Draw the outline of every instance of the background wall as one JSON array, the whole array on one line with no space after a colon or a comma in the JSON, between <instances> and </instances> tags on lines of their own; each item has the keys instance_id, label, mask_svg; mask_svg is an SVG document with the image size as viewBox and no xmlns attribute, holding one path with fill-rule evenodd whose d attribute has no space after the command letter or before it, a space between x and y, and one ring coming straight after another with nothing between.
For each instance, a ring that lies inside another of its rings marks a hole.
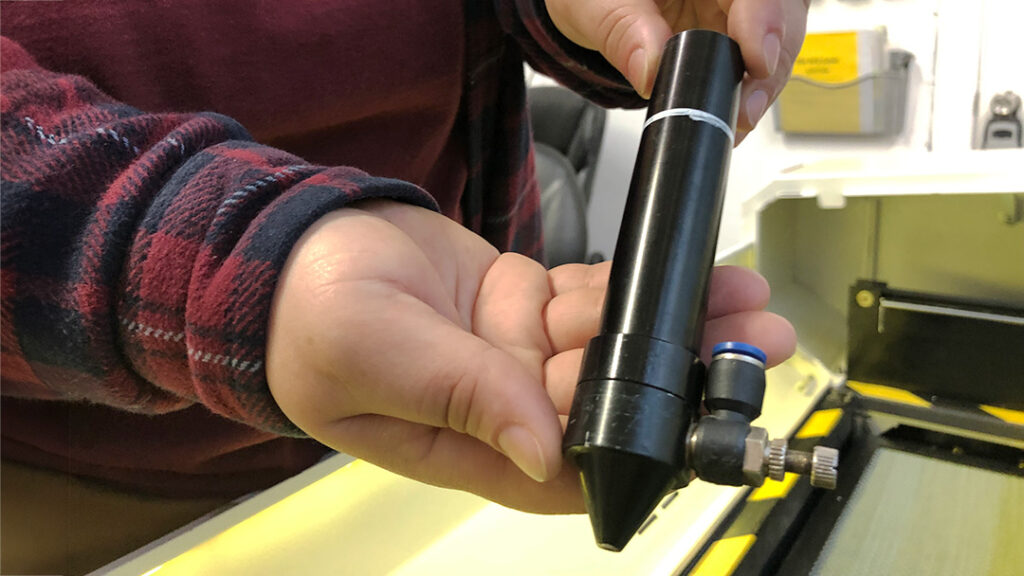
<instances>
[{"instance_id":1,"label":"background wall","mask_svg":"<svg viewBox=\"0 0 1024 576\"><path fill-rule=\"evenodd\" d=\"M885 25L888 35L888 48L900 48L915 54L910 70L906 124L901 135L887 139L787 138L777 131L770 112L745 142L734 151L719 246L721 251L749 241L753 236L753 217L742 210L743 201L762 189L786 168L827 158L891 156L900 154L965 152L977 145L977 136L986 117L990 98L995 94L1009 89L1024 95L1024 65L1021 61L1020 25L1024 20L1024 3L1019 0L812 0L808 24L808 32L867 29ZM611 258L646 111L612 110L609 114L588 221L592 250ZM982 116L975 120L976 104Z\"/></svg>"}]
</instances>

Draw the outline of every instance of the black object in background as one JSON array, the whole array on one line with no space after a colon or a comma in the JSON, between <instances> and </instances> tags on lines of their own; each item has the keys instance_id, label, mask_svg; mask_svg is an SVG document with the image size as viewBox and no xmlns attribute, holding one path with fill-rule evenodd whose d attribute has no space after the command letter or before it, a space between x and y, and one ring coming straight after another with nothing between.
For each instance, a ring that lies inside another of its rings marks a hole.
<instances>
[{"instance_id":1,"label":"black object in background","mask_svg":"<svg viewBox=\"0 0 1024 576\"><path fill-rule=\"evenodd\" d=\"M1024 408L1024 309L997 304L890 289L885 283L862 281L851 287L848 314L849 338L848 378L852 380L901 388L927 398L935 397L979 404L991 404L1019 410Z\"/></svg>"}]
</instances>

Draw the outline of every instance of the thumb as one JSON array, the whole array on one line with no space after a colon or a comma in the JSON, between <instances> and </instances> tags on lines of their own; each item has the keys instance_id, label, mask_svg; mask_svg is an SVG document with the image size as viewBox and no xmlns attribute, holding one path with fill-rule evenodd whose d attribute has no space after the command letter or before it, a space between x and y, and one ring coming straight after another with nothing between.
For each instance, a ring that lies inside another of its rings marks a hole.
<instances>
[{"instance_id":1,"label":"thumb","mask_svg":"<svg viewBox=\"0 0 1024 576\"><path fill-rule=\"evenodd\" d=\"M557 475L561 466L561 450L562 430L555 407L542 383L516 357L465 333L465 341L454 345L463 345L459 360L453 359L451 382L456 382L448 394L446 425L454 430L468 434L488 444L508 457L524 472L538 481L549 480Z\"/></svg>"},{"instance_id":2,"label":"thumb","mask_svg":"<svg viewBox=\"0 0 1024 576\"><path fill-rule=\"evenodd\" d=\"M664 46L673 32L654 0L594 0L586 2L575 0L547 0L548 12L558 30L575 43L585 48L599 51L611 64L623 74L641 96L649 98Z\"/></svg>"},{"instance_id":3,"label":"thumb","mask_svg":"<svg viewBox=\"0 0 1024 576\"><path fill-rule=\"evenodd\" d=\"M358 394L358 414L377 414L398 421L422 425L418 433L448 429L476 438L509 458L524 472L538 481L549 480L557 475L561 466L561 427L556 410L541 381L514 357L439 315L425 303L393 297L386 318L378 318L378 325L401 325L399 330L364 331L357 334L362 351L388 350L387 359L370 360L365 354L360 380L373 383ZM350 445L363 443L364 456L379 462L418 461L427 468L445 467L450 470L472 464L464 442L444 442L417 446L410 442L382 443L346 426L349 432L360 436L337 439L351 453Z\"/></svg>"}]
</instances>

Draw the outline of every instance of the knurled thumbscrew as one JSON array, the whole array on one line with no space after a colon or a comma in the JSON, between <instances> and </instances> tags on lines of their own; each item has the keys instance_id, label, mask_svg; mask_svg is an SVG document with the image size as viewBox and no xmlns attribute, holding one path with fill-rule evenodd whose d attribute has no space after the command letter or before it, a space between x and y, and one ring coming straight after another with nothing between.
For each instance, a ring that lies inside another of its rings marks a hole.
<instances>
[{"instance_id":1,"label":"knurled thumbscrew","mask_svg":"<svg viewBox=\"0 0 1024 576\"><path fill-rule=\"evenodd\" d=\"M835 489L837 480L837 469L839 462L839 453L836 449L816 445L811 453L801 451L789 450L787 440L782 437L771 441L768 447L766 460L769 477L777 481L783 480L786 472L790 472L805 475L810 475L810 482L812 486L828 489Z\"/></svg>"}]
</instances>

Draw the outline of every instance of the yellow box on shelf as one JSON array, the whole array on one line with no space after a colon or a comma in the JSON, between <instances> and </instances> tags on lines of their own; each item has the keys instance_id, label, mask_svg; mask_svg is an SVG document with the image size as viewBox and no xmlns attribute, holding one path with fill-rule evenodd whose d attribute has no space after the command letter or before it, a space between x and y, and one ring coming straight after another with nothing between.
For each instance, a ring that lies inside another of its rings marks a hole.
<instances>
[{"instance_id":1,"label":"yellow box on shelf","mask_svg":"<svg viewBox=\"0 0 1024 576\"><path fill-rule=\"evenodd\" d=\"M808 34L794 65L792 74L821 82L845 82L856 79L862 72L858 55L860 32L838 32L834 33L816 33Z\"/></svg>"},{"instance_id":2,"label":"yellow box on shelf","mask_svg":"<svg viewBox=\"0 0 1024 576\"><path fill-rule=\"evenodd\" d=\"M883 101L888 91L886 86L878 85L883 79L874 77L884 71L886 64L884 51L886 35L885 28L869 30L808 34L794 66L792 79L779 97L777 116L779 127L783 132L803 134L870 134L879 132L879 120L876 116L876 108L891 105Z\"/></svg>"}]
</instances>

